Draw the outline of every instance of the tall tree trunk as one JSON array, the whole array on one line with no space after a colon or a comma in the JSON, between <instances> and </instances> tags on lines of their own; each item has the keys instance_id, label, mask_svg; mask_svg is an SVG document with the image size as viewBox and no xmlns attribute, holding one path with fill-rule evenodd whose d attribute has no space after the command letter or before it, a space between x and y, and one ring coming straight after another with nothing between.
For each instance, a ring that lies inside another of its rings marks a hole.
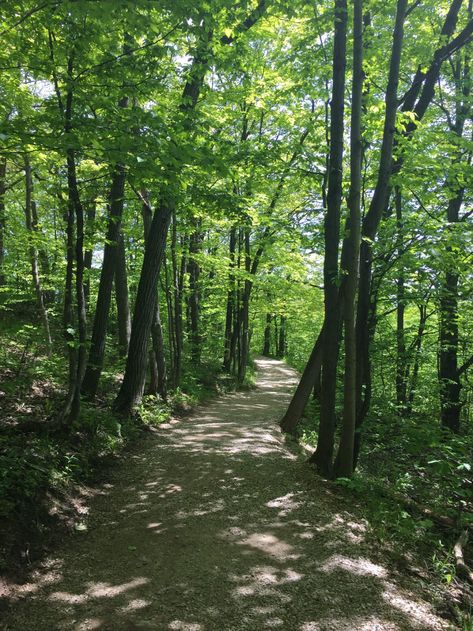
<instances>
[{"instance_id":1,"label":"tall tree trunk","mask_svg":"<svg viewBox=\"0 0 473 631\"><path fill-rule=\"evenodd\" d=\"M360 428L369 409L371 394L371 371L369 353L370 342L374 335L376 310L375 302L370 301L372 254L372 243L376 235L381 219L387 208L390 190L389 181L391 173L397 175L402 169L404 159L402 151L397 157L391 167L392 151L384 151L390 144L384 142L384 133L378 181L368 212L363 221L362 238L360 257L360 282L357 324L357 351L358 355L357 382L357 431L355 439L355 463L358 456L361 437ZM404 112L414 111L416 120L408 123L402 136L409 139L417 128L433 98L435 88L443 61L449 57L452 52L463 46L470 36L473 28L473 20L469 21L465 28L454 38L448 42L455 30L462 0L453 0L444 21L439 47L435 51L427 71L419 68L403 101L401 109ZM388 94L392 89L395 79L393 69L402 48L403 32L403 24L398 26L399 21L404 19L407 3L398 2L396 22L386 103L386 111L385 124L388 118L388 112L393 112L393 103L397 96ZM391 128L394 134L395 112L391 116L392 123Z\"/></svg>"},{"instance_id":2,"label":"tall tree trunk","mask_svg":"<svg viewBox=\"0 0 473 631\"><path fill-rule=\"evenodd\" d=\"M177 250L177 221L175 212L174 211L172 222L171 255L174 307L174 321L173 325L174 335L174 361L173 384L176 388L180 385L182 376L183 333L182 293L186 261L185 253L183 247L180 265L178 261Z\"/></svg>"},{"instance_id":3,"label":"tall tree trunk","mask_svg":"<svg viewBox=\"0 0 473 631\"><path fill-rule=\"evenodd\" d=\"M407 383L406 366L407 362L404 324L405 316L405 283L403 267L401 263L396 282L396 347L397 352L396 361L396 397L398 414L402 417L406 414L407 394ZM402 197L400 188L396 186L395 191L396 218L398 241L398 251L400 257L403 246L403 218Z\"/></svg>"},{"instance_id":4,"label":"tall tree trunk","mask_svg":"<svg viewBox=\"0 0 473 631\"><path fill-rule=\"evenodd\" d=\"M131 328L131 318L129 302L128 281L128 277L126 263L126 254L123 233L119 232L116 256L116 264L114 280L115 290L115 296L117 308L118 334L118 348L120 357L126 357L130 338Z\"/></svg>"},{"instance_id":5,"label":"tall tree trunk","mask_svg":"<svg viewBox=\"0 0 473 631\"><path fill-rule=\"evenodd\" d=\"M343 300L344 339L345 345L345 361L343 403L343 423L339 447L334 467L336 476L350 477L353 472L354 443L356 420L356 343L355 322L361 227L361 180L362 158L362 129L361 125L363 82L363 0L354 0L353 35L353 70L350 157L350 188L348 200L349 215L347 224L346 253L345 285Z\"/></svg>"},{"instance_id":6,"label":"tall tree trunk","mask_svg":"<svg viewBox=\"0 0 473 631\"><path fill-rule=\"evenodd\" d=\"M129 348L123 382L115 402L115 409L124 414L130 414L133 409L141 400L145 386L148 346L156 303L156 290L160 267L164 254L167 234L171 219L173 208L173 200L162 198L158 208L154 213L145 250L142 271L140 277L135 304Z\"/></svg>"},{"instance_id":7,"label":"tall tree trunk","mask_svg":"<svg viewBox=\"0 0 473 631\"><path fill-rule=\"evenodd\" d=\"M6 285L6 278L4 270L5 258L5 232L6 222L5 203L7 162L6 157L0 156L0 287Z\"/></svg>"},{"instance_id":8,"label":"tall tree trunk","mask_svg":"<svg viewBox=\"0 0 473 631\"><path fill-rule=\"evenodd\" d=\"M407 403L406 408L406 416L409 416L412 412L417 386L422 344L427 318L427 305L420 304L419 307L419 321L417 335L412 345L412 349L414 354L412 371L408 389Z\"/></svg>"},{"instance_id":9,"label":"tall tree trunk","mask_svg":"<svg viewBox=\"0 0 473 631\"><path fill-rule=\"evenodd\" d=\"M420 68L402 104L402 111L414 111L418 120L422 119L431 100L442 61L448 56L449 52L455 50L465 44L471 32L472 24L468 24L456 38L445 44L452 35L455 29L459 10L462 4L462 0L453 0L445 19L441 34L442 38L440 47L435 51L432 61L427 72ZM295 392L285 415L281 422L282 429L289 432L294 431L310 396L313 384L315 382L315 390L320 390L320 356L322 346L318 338L303 373L301 382ZM371 380L370 373L369 355L365 343L364 352L363 367L359 374L364 390L364 399L359 402L357 416L357 425L360 425L370 405ZM369 298L365 307L369 324L369 337L374 335L375 323L375 314L371 309L374 305ZM396 159L393 169L393 173L399 173L402 168L403 160L402 156ZM411 136L418 124L413 122L407 126L404 136ZM358 431L355 438L355 454L359 445L360 435ZM366 25L370 25L370 18L368 14L365 18ZM326 201L325 184L321 190ZM342 248L342 262L345 255ZM364 253L360 258L366 258ZM361 247L365 250L363 242ZM360 341L360 347L364 346Z\"/></svg>"},{"instance_id":10,"label":"tall tree trunk","mask_svg":"<svg viewBox=\"0 0 473 631\"><path fill-rule=\"evenodd\" d=\"M389 199L393 149L398 98L397 94L399 79L400 64L404 35L404 23L408 0L398 0L397 5L386 97L386 107L382 142L376 187L367 213L363 221L360 254L360 272L356 330L356 346L357 368L356 386L357 396L357 431L355 435L354 460L356 464L360 445L360 429L369 405L371 386L370 346L371 332L374 328L374 314L371 307L371 283L372 277L373 243Z\"/></svg>"},{"instance_id":11,"label":"tall tree trunk","mask_svg":"<svg viewBox=\"0 0 473 631\"><path fill-rule=\"evenodd\" d=\"M170 374L174 376L175 370L175 344L174 321L172 298L172 290L169 278L169 266L167 260L164 260L164 278L165 284L164 288L166 301L169 346L170 362Z\"/></svg>"},{"instance_id":12,"label":"tall tree trunk","mask_svg":"<svg viewBox=\"0 0 473 631\"><path fill-rule=\"evenodd\" d=\"M36 203L33 196L33 182L31 165L27 154L26 153L24 158L25 174L25 222L28 233L30 262L32 278L39 313L43 323L48 352L51 353L52 343L48 313L46 308L39 269L38 250L35 241L35 233L37 229Z\"/></svg>"},{"instance_id":13,"label":"tall tree trunk","mask_svg":"<svg viewBox=\"0 0 473 631\"><path fill-rule=\"evenodd\" d=\"M458 329L459 275L453 256L451 244L447 242L446 250L448 258L447 267L440 290L439 339L439 383L441 414L441 423L443 427L455 433L459 433L462 404L461 399L461 370L458 366L458 348L459 344ZM471 111L470 58L466 52L463 67L459 57L454 67L454 73L456 92L455 120L452 129L458 139L462 139L466 120ZM464 198L465 190L457 180L452 183L457 190L455 195L449 202L447 209L447 219L449 226L455 226L460 220L460 211ZM469 7L470 20L472 15L472 4L470 0ZM459 154L454 163L461 161L461 150ZM449 227L447 232L452 231Z\"/></svg>"},{"instance_id":14,"label":"tall tree trunk","mask_svg":"<svg viewBox=\"0 0 473 631\"><path fill-rule=\"evenodd\" d=\"M38 247L37 257L38 257L40 276L47 279L50 274L50 265L47 251L42 247ZM41 232L37 210L37 204L33 198L31 205L31 220L32 232L39 235ZM47 300L47 292L43 291L43 296L46 303ZM31 184L33 189L33 172L31 172Z\"/></svg>"},{"instance_id":15,"label":"tall tree trunk","mask_svg":"<svg viewBox=\"0 0 473 631\"><path fill-rule=\"evenodd\" d=\"M268 312L266 315L266 322L264 332L264 341L262 354L265 356L270 356L271 340L271 331L272 315Z\"/></svg>"},{"instance_id":16,"label":"tall tree trunk","mask_svg":"<svg viewBox=\"0 0 473 631\"><path fill-rule=\"evenodd\" d=\"M283 315L281 315L280 320L279 334L278 338L277 357L282 358L286 355L286 317Z\"/></svg>"},{"instance_id":17,"label":"tall tree trunk","mask_svg":"<svg viewBox=\"0 0 473 631\"><path fill-rule=\"evenodd\" d=\"M75 220L74 209L70 192L69 192L65 216L66 220L66 271L64 295L63 316L63 325L68 357L68 391L65 403L61 415L61 420L66 421L69 416L76 387L78 355L75 334L74 300L73 295L74 251Z\"/></svg>"},{"instance_id":18,"label":"tall tree trunk","mask_svg":"<svg viewBox=\"0 0 473 631\"><path fill-rule=\"evenodd\" d=\"M154 356L157 372L156 393L160 395L163 400L167 400L167 374L165 354L164 339L161 321L160 311L159 294L156 295L156 305L153 319L152 330L152 336Z\"/></svg>"},{"instance_id":19,"label":"tall tree trunk","mask_svg":"<svg viewBox=\"0 0 473 631\"><path fill-rule=\"evenodd\" d=\"M324 311L325 319L322 355L322 384L320 421L317 447L311 459L321 474L327 476L331 475L334 444L335 418L335 402L338 358L339 352L339 330L340 312L338 294L338 279L339 275L338 262L340 230L340 214L342 190L345 73L346 67L347 11L347 0L335 0L333 71L330 134L330 152L327 203L327 210L324 223L324 242L325 246L324 269Z\"/></svg>"},{"instance_id":20,"label":"tall tree trunk","mask_svg":"<svg viewBox=\"0 0 473 631\"><path fill-rule=\"evenodd\" d=\"M189 313L191 357L194 363L200 363L201 357L200 315L200 266L197 257L200 251L203 238L202 234L199 230L199 225L197 225L195 230L190 237L188 269L189 275Z\"/></svg>"},{"instance_id":21,"label":"tall tree trunk","mask_svg":"<svg viewBox=\"0 0 473 631\"><path fill-rule=\"evenodd\" d=\"M87 219L87 231L86 229L88 246L84 254L84 263L85 279L84 290L86 302L88 306L90 295L90 273L92 268L93 252L93 247L91 244L93 240L94 230L94 225L96 214L96 202L95 199L87 205L86 213Z\"/></svg>"},{"instance_id":22,"label":"tall tree trunk","mask_svg":"<svg viewBox=\"0 0 473 631\"><path fill-rule=\"evenodd\" d=\"M75 259L76 269L75 277L76 301L78 328L78 343L77 366L76 384L70 412L70 421L74 421L78 419L80 412L80 404L81 388L86 368L87 321L84 288L84 213L79 194L77 183L76 166L74 150L70 149L68 153L68 175L69 187L75 214L76 229L75 252Z\"/></svg>"},{"instance_id":23,"label":"tall tree trunk","mask_svg":"<svg viewBox=\"0 0 473 631\"><path fill-rule=\"evenodd\" d=\"M278 350L279 334L278 319L276 315L273 321L274 327L274 342L275 354L277 357Z\"/></svg>"},{"instance_id":24,"label":"tall tree trunk","mask_svg":"<svg viewBox=\"0 0 473 631\"><path fill-rule=\"evenodd\" d=\"M87 323L84 285L84 213L77 182L76 159L74 146L68 146L66 152L68 200L67 205L67 258L64 315L65 333L69 356L69 378L68 391L64 407L61 414L61 421L75 422L79 418L81 399L81 388L86 366ZM67 72L68 78L65 106L64 106L55 76L55 86L59 108L64 117L64 131L67 139L73 130L73 77L74 51L68 58ZM77 325L78 333L77 338L74 329L73 300L74 263L75 265L75 293L77 316ZM52 35L50 34L51 55L53 50Z\"/></svg>"},{"instance_id":25,"label":"tall tree trunk","mask_svg":"<svg viewBox=\"0 0 473 631\"><path fill-rule=\"evenodd\" d=\"M224 360L223 365L225 370L229 371L233 360L232 347L233 331L234 323L233 319L235 308L235 277L234 273L235 261L236 239L236 228L232 227L230 232L229 245L229 258L230 256L228 283L229 287L227 297L225 331L224 354Z\"/></svg>"},{"instance_id":26,"label":"tall tree trunk","mask_svg":"<svg viewBox=\"0 0 473 631\"><path fill-rule=\"evenodd\" d=\"M458 347L459 343L458 330L458 296L459 275L455 268L454 262L450 261L440 289L440 310L439 319L440 323L439 338L439 375L441 414L441 423L443 427L448 429L455 433L459 432L460 427L461 401L461 382L458 367ZM459 222L459 211L464 197L464 189L460 189L455 196L449 203L447 211L447 219L451 225ZM451 252L451 246L447 246L447 251Z\"/></svg>"},{"instance_id":27,"label":"tall tree trunk","mask_svg":"<svg viewBox=\"0 0 473 631\"><path fill-rule=\"evenodd\" d=\"M82 388L85 395L91 399L95 398L103 365L106 342L106 337L114 279L117 268L118 260L121 222L124 204L124 194L126 174L126 168L121 164L117 164L113 171L111 187L108 224L96 307L87 368ZM123 107L126 101L122 101Z\"/></svg>"},{"instance_id":28,"label":"tall tree trunk","mask_svg":"<svg viewBox=\"0 0 473 631\"><path fill-rule=\"evenodd\" d=\"M151 333L152 345L149 354L150 372L151 370L149 394L160 395L164 401L167 397L167 374L163 334L161 320L158 288L156 288L156 294ZM148 240L152 219L152 211L147 190L143 188L141 194L143 201L142 212L145 242Z\"/></svg>"},{"instance_id":29,"label":"tall tree trunk","mask_svg":"<svg viewBox=\"0 0 473 631\"><path fill-rule=\"evenodd\" d=\"M313 348L298 385L287 409L280 423L281 429L288 433L294 433L297 425L304 411L315 383L319 382L322 362L322 350L323 328L318 336Z\"/></svg>"},{"instance_id":30,"label":"tall tree trunk","mask_svg":"<svg viewBox=\"0 0 473 631\"><path fill-rule=\"evenodd\" d=\"M241 340L240 347L240 352L238 368L238 381L242 383L246 375L247 366L249 357L249 339L250 335L249 326L249 308L252 283L250 279L246 276L243 284L240 319L240 326L241 324L240 335ZM250 242L250 227L245 227L243 231L244 263L245 267L245 271L247 275L251 273Z\"/></svg>"}]
</instances>

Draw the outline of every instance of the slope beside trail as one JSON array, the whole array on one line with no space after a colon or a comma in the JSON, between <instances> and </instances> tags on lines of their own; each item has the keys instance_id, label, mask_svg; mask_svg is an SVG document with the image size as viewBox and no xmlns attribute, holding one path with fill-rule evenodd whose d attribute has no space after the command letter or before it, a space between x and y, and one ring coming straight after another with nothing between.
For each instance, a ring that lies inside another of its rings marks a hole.
<instances>
[{"instance_id":1,"label":"slope beside trail","mask_svg":"<svg viewBox=\"0 0 473 631\"><path fill-rule=\"evenodd\" d=\"M416 578L401 578L380 561L381 553L372 551L365 540L366 528L358 507L352 507L315 476L312 469L287 448L276 425L296 383L296 373L278 360L259 359L257 386L253 391L226 395L196 410L192 417L163 425L125 458L91 500L88 530L67 538L55 555L45 560L24 585L3 585L5 604L0 613L0 629L22 631L147 629L185 631L223 631L279 629L294 631L366 631L438 629L448 628L432 611Z\"/></svg>"}]
</instances>

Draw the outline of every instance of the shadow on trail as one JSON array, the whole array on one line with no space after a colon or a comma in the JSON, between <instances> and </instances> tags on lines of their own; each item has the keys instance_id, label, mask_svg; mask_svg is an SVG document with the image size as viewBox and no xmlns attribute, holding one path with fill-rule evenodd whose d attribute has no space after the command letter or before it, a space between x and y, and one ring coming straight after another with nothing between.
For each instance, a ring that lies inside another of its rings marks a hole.
<instances>
[{"instance_id":1,"label":"shadow on trail","mask_svg":"<svg viewBox=\"0 0 473 631\"><path fill-rule=\"evenodd\" d=\"M286 448L275 426L296 382L294 372L279 361L260 359L258 387L255 391L225 396L195 413L190 419L160 427L140 454L135 452L115 474L115 482L106 486L94 501L89 530L67 540L55 558L44 563L25 585L7 585L2 629L43 631L63 630L167 629L179 631L284 629L304 631L430 629L444 628L416 592L418 585L406 591L384 566L371 560L364 540L365 524L342 509L325 485L316 479L312 470Z\"/></svg>"}]
</instances>

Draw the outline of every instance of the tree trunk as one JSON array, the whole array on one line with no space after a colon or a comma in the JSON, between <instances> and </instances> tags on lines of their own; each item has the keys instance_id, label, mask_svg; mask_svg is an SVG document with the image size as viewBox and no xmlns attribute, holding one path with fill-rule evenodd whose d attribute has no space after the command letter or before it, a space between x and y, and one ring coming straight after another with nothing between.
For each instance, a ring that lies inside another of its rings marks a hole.
<instances>
[{"instance_id":1,"label":"tree trunk","mask_svg":"<svg viewBox=\"0 0 473 631\"><path fill-rule=\"evenodd\" d=\"M158 288L156 288L156 294L151 333L153 346L149 353L149 360L151 373L150 384L150 394L160 395L164 401L167 397L167 374L163 334L160 313L160 308ZM143 201L142 212L145 242L148 240L152 217L152 210L149 202L147 190L143 189L142 194Z\"/></svg>"},{"instance_id":2,"label":"tree trunk","mask_svg":"<svg viewBox=\"0 0 473 631\"><path fill-rule=\"evenodd\" d=\"M170 364L170 374L174 376L175 370L175 351L174 320L172 298L172 291L169 278L168 262L165 259L164 264L165 295L167 311L168 336L169 342Z\"/></svg>"},{"instance_id":3,"label":"tree trunk","mask_svg":"<svg viewBox=\"0 0 473 631\"><path fill-rule=\"evenodd\" d=\"M356 420L356 343L355 322L361 228L361 180L362 158L362 130L361 126L363 82L363 0L354 0L353 35L353 72L350 156L350 188L348 200L349 215L347 224L346 249L345 289L343 299L343 308L345 359L343 402L343 424L338 452L334 466L336 477L350 477L353 472L354 443Z\"/></svg>"},{"instance_id":4,"label":"tree trunk","mask_svg":"<svg viewBox=\"0 0 473 631\"><path fill-rule=\"evenodd\" d=\"M202 232L199 232L199 227L197 224L196 231L191 234L189 245L189 260L188 264L189 280L189 313L191 357L194 363L199 364L201 359L200 313L200 266L196 258L200 251L203 238Z\"/></svg>"},{"instance_id":5,"label":"tree trunk","mask_svg":"<svg viewBox=\"0 0 473 631\"><path fill-rule=\"evenodd\" d=\"M6 278L4 270L5 258L5 230L6 224L5 203L6 181L6 174L7 162L6 157L0 155L0 287L6 285Z\"/></svg>"},{"instance_id":6,"label":"tree trunk","mask_svg":"<svg viewBox=\"0 0 473 631\"><path fill-rule=\"evenodd\" d=\"M357 429L355 440L355 462L357 461L361 439L360 428L369 409L371 394L371 369L369 355L370 342L375 332L375 304L370 303L372 254L372 243L377 233L379 224L388 204L390 189L389 182L391 174L396 175L401 172L404 160L402 151L397 157L391 167L392 155L392 144L390 138L394 133L396 111L393 104L397 101L397 78L399 74L399 61L403 40L403 22L406 12L407 2L398 2L386 102L385 126L377 185L368 212L363 221L361 250L360 251L360 279L357 321ZM417 128L433 98L435 88L443 61L449 57L449 51L459 48L464 45L471 33L473 24L471 20L458 36L448 42L455 30L462 0L453 0L447 14L442 28L440 45L435 52L427 71L419 68L403 101L401 111L406 112L414 111L416 120L408 123L402 136L410 138ZM387 127L388 117L392 120Z\"/></svg>"},{"instance_id":7,"label":"tree trunk","mask_svg":"<svg viewBox=\"0 0 473 631\"><path fill-rule=\"evenodd\" d=\"M68 391L65 403L61 415L61 420L66 421L70 413L73 398L75 393L77 373L77 351L75 333L75 326L73 294L74 252L74 236L75 230L74 209L70 192L69 192L67 205L66 218L66 271L64 295L63 316L63 325L68 357Z\"/></svg>"},{"instance_id":8,"label":"tree trunk","mask_svg":"<svg viewBox=\"0 0 473 631\"><path fill-rule=\"evenodd\" d=\"M174 321L173 325L174 335L174 371L172 377L173 384L176 389L180 385L182 376L183 331L182 310L182 297L183 281L185 270L186 260L183 248L180 264L178 263L177 250L177 223L176 214L173 212L172 227L171 252L172 272L174 307Z\"/></svg>"},{"instance_id":9,"label":"tree trunk","mask_svg":"<svg viewBox=\"0 0 473 631\"><path fill-rule=\"evenodd\" d=\"M346 0L335 0L335 26L333 61L333 81L331 105L329 174L328 179L327 208L324 224L324 242L325 246L324 269L324 309L325 321L322 345L322 384L320 421L317 448L311 459L321 474L327 476L331 476L334 445L335 419L335 402L340 330L339 331L340 312L338 294L338 263L340 228L340 214L342 191L343 145L344 121L344 101L346 58L347 8Z\"/></svg>"},{"instance_id":10,"label":"tree trunk","mask_svg":"<svg viewBox=\"0 0 473 631\"><path fill-rule=\"evenodd\" d=\"M412 412L417 385L420 362L422 343L427 317L427 305L419 305L419 321L417 334L412 346L414 353L412 372L409 384L406 411L406 416L409 416Z\"/></svg>"},{"instance_id":11,"label":"tree trunk","mask_svg":"<svg viewBox=\"0 0 473 631\"><path fill-rule=\"evenodd\" d=\"M271 331L272 315L268 312L266 315L266 323L264 331L264 341L262 354L265 356L270 356L271 338Z\"/></svg>"},{"instance_id":12,"label":"tree trunk","mask_svg":"<svg viewBox=\"0 0 473 631\"><path fill-rule=\"evenodd\" d=\"M83 384L83 393L92 400L96 394L103 365L106 342L106 337L114 279L118 263L121 220L123 211L126 171L123 165L117 164L113 171L111 188L108 224L96 307L87 368Z\"/></svg>"},{"instance_id":13,"label":"tree trunk","mask_svg":"<svg viewBox=\"0 0 473 631\"><path fill-rule=\"evenodd\" d=\"M79 417L81 400L81 388L86 366L87 323L84 287L84 214L77 183L76 160L74 146L69 146L66 151L68 200L67 209L67 259L64 310L64 319L66 340L69 356L69 377L68 392L61 416L62 423L67 420L70 424L75 422ZM72 53L68 60L67 72L69 81L64 109L59 91L56 85L59 107L64 116L64 130L66 137L71 134L73 127L73 99L72 82L74 55ZM75 265L75 291L78 335L76 336L74 328L73 305L73 293L74 263ZM76 228L74 241L74 223Z\"/></svg>"},{"instance_id":14,"label":"tree trunk","mask_svg":"<svg viewBox=\"0 0 473 631\"><path fill-rule=\"evenodd\" d=\"M86 367L87 321L84 288L84 214L77 185L76 166L74 150L70 149L68 153L68 175L69 187L75 214L76 227L75 256L76 272L75 277L76 301L78 328L78 343L77 366L76 385L69 420L73 422L79 418L81 389Z\"/></svg>"},{"instance_id":15,"label":"tree trunk","mask_svg":"<svg viewBox=\"0 0 473 631\"><path fill-rule=\"evenodd\" d=\"M440 291L440 310L439 319L440 323L439 338L439 375L441 414L441 423L443 427L448 429L455 433L459 432L460 427L461 401L461 382L458 367L458 298L459 274L450 260ZM459 222L459 211L464 197L464 189L460 189L457 194L449 203L447 211L447 219L451 225ZM451 253L451 246L447 246L447 251Z\"/></svg>"},{"instance_id":16,"label":"tree trunk","mask_svg":"<svg viewBox=\"0 0 473 631\"><path fill-rule=\"evenodd\" d=\"M399 79L400 62L404 36L404 23L408 0L398 0L397 5L386 97L386 108L377 182L369 209L363 221L360 254L360 273L356 328L356 346L357 368L356 384L357 398L355 449L354 461L356 464L360 445L360 428L369 407L371 390L371 382L370 347L371 333L374 329L374 312L371 308L371 283L372 275L373 243L389 198L395 125L398 102L397 92Z\"/></svg>"},{"instance_id":17,"label":"tree trunk","mask_svg":"<svg viewBox=\"0 0 473 631\"><path fill-rule=\"evenodd\" d=\"M161 264L164 254L167 234L173 210L173 200L163 198L154 213L146 246L141 274L136 297L129 348L126 365L124 379L115 402L115 409L120 413L129 414L142 398L145 384L148 347L156 301L156 288Z\"/></svg>"},{"instance_id":18,"label":"tree trunk","mask_svg":"<svg viewBox=\"0 0 473 631\"><path fill-rule=\"evenodd\" d=\"M156 295L156 304L153 321L152 330L152 336L154 355L156 363L157 375L156 392L160 395L163 400L167 400L167 373L165 356L164 339L162 328L160 313L159 294Z\"/></svg>"},{"instance_id":19,"label":"tree trunk","mask_svg":"<svg viewBox=\"0 0 473 631\"><path fill-rule=\"evenodd\" d=\"M116 264L114 281L115 289L115 296L117 308L118 334L118 349L120 357L126 357L130 338L131 328L131 319L129 302L128 283L128 279L126 263L126 254L123 233L119 232L116 256Z\"/></svg>"},{"instance_id":20,"label":"tree trunk","mask_svg":"<svg viewBox=\"0 0 473 631\"><path fill-rule=\"evenodd\" d=\"M234 274L236 242L236 227L231 228L229 242L229 258L230 256L228 283L229 287L227 297L225 331L224 352L224 358L223 365L225 370L229 372L233 357L231 350L232 349L233 327L234 325L233 318L235 307L235 278Z\"/></svg>"},{"instance_id":21,"label":"tree trunk","mask_svg":"<svg viewBox=\"0 0 473 631\"><path fill-rule=\"evenodd\" d=\"M48 313L46 308L39 269L38 254L38 250L34 242L37 225L37 220L35 206L36 203L33 197L33 182L31 164L26 153L24 158L25 174L25 221L28 234L30 263L33 283L39 312L44 328L48 354L51 354L52 344ZM32 218L36 216L36 221Z\"/></svg>"},{"instance_id":22,"label":"tree trunk","mask_svg":"<svg viewBox=\"0 0 473 631\"><path fill-rule=\"evenodd\" d=\"M405 284L403 267L401 263L399 270L396 285L397 294L396 299L396 318L397 322L396 331L396 344L397 348L396 367L396 397L398 414L402 417L405 416L407 400L407 383L406 366L407 362L404 323L405 317ZM402 197L400 188L396 186L395 191L396 219L398 242L398 251L400 257L403 245L403 220Z\"/></svg>"},{"instance_id":23,"label":"tree trunk","mask_svg":"<svg viewBox=\"0 0 473 631\"><path fill-rule=\"evenodd\" d=\"M277 355L278 358L283 358L286 353L286 317L282 315L280 318L280 322L278 342Z\"/></svg>"},{"instance_id":24,"label":"tree trunk","mask_svg":"<svg viewBox=\"0 0 473 631\"><path fill-rule=\"evenodd\" d=\"M298 385L283 418L280 423L281 429L288 433L294 433L297 425L309 400L311 392L315 383L319 381L322 361L322 349L323 329L322 329L315 343L310 356Z\"/></svg>"},{"instance_id":25,"label":"tree trunk","mask_svg":"<svg viewBox=\"0 0 473 631\"><path fill-rule=\"evenodd\" d=\"M239 362L238 369L238 380L241 384L244 380L246 373L249 356L249 307L252 282L246 277L243 286L241 308L240 322L241 326L240 333L241 337ZM247 274L251 274L250 241L250 228L246 227L243 234L245 269Z\"/></svg>"},{"instance_id":26,"label":"tree trunk","mask_svg":"<svg viewBox=\"0 0 473 631\"><path fill-rule=\"evenodd\" d=\"M90 292L90 274L92 266L93 252L93 246L90 245L93 241L94 229L94 225L96 214L96 203L94 199L87 207L86 213L88 230L87 238L89 245L86 250L85 249L84 260L85 279L84 290L85 298L87 306L89 302Z\"/></svg>"},{"instance_id":27,"label":"tree trunk","mask_svg":"<svg viewBox=\"0 0 473 631\"><path fill-rule=\"evenodd\" d=\"M441 423L443 427L455 433L459 433L462 404L461 399L461 373L458 366L458 348L459 344L458 329L459 275L453 255L451 245L447 242L446 250L448 258L447 269L440 289L439 340L439 383L441 414ZM470 80L470 61L467 55L464 61L464 68L459 59L454 67L454 72L456 92L456 102L455 121L451 129L460 140L463 135L466 118L471 111L470 98L471 93ZM455 226L460 220L459 214L463 202L465 189L455 180L454 185L457 190L455 195L449 202L447 209L447 219L449 226ZM471 16L472 7L470 1L469 10ZM461 152L455 161L461 160Z\"/></svg>"}]
</instances>

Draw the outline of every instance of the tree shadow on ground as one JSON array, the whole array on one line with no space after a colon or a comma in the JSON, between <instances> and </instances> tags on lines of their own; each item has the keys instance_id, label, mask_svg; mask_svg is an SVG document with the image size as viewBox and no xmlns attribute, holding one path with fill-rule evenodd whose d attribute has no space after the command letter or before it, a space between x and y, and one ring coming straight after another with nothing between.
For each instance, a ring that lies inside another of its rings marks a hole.
<instances>
[{"instance_id":1,"label":"tree shadow on ground","mask_svg":"<svg viewBox=\"0 0 473 631\"><path fill-rule=\"evenodd\" d=\"M6 586L4 629L18 630L167 629L180 631L284 629L301 631L435 629L444 627L422 598L418 583L403 586L395 574L372 554L365 540L366 524L343 507L337 497L285 445L275 427L295 383L295 373L276 360L258 360L261 373L256 391L222 397L183 422L168 424L152 435L142 453L134 453L94 500L88 532L79 532L37 570L26 584Z\"/></svg>"}]
</instances>

